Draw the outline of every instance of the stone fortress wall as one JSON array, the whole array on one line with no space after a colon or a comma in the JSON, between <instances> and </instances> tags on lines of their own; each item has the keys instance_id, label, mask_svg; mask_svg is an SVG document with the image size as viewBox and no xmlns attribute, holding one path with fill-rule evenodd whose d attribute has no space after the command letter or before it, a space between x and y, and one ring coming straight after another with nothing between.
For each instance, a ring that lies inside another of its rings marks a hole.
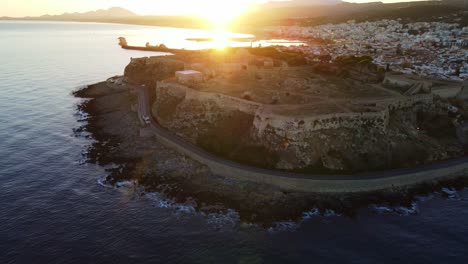
<instances>
[{"instance_id":1,"label":"stone fortress wall","mask_svg":"<svg viewBox=\"0 0 468 264\"><path fill-rule=\"evenodd\" d=\"M246 100L239 98L216 93L203 92L192 89L187 86L175 82L167 81L162 81L157 83L156 92L157 95L161 95L163 94L167 95L172 96L186 100L192 100L202 102L210 102L215 104L222 108L232 111L240 111L254 116L258 109L262 107L262 104Z\"/></svg>"},{"instance_id":2,"label":"stone fortress wall","mask_svg":"<svg viewBox=\"0 0 468 264\"><path fill-rule=\"evenodd\" d=\"M428 104L432 103L434 98L432 94L419 94L414 96L393 98L385 100L376 100L371 103L373 107L382 110L363 112L352 112L325 114L309 116L297 117L265 113L257 113L254 121L254 125L260 137L267 126L271 127L279 136L283 136L287 135L288 139L301 140L308 135L307 133L320 130L346 128L371 127L375 129L386 130L389 122L390 115L390 111L399 109L408 108L419 103L424 104Z\"/></svg>"},{"instance_id":3,"label":"stone fortress wall","mask_svg":"<svg viewBox=\"0 0 468 264\"><path fill-rule=\"evenodd\" d=\"M401 97L391 100L387 100L377 101L376 104L377 107L384 107L389 109L390 110L394 110L412 107L414 105L419 103L420 104L431 104L434 100L434 95L432 94L416 94L416 95Z\"/></svg>"},{"instance_id":4,"label":"stone fortress wall","mask_svg":"<svg viewBox=\"0 0 468 264\"><path fill-rule=\"evenodd\" d=\"M323 193L351 193L366 192L410 186L423 183L433 183L442 180L462 177L466 177L468 170L468 162L466 162L466 158L457 160L443 162L432 166L420 167L412 169L396 170L374 173L367 173L352 175L311 175L297 174L278 171L260 169L242 165L227 161L215 156L200 151L188 144L172 139L169 132L165 133L161 132L154 135L165 145L195 160L207 165L214 174L229 178L236 179L247 182L256 182L275 186L283 190L292 191ZM160 82L158 86L157 90L171 96L181 97L186 95L188 90L194 96L201 95L193 98L202 98L206 99L215 98L212 94L208 96L196 91L190 91L191 89L185 86L174 83L170 83ZM258 106L258 104L246 101L251 106ZM245 100L240 99L235 102L244 102Z\"/></svg>"},{"instance_id":5,"label":"stone fortress wall","mask_svg":"<svg viewBox=\"0 0 468 264\"><path fill-rule=\"evenodd\" d=\"M172 80L157 82L156 94L161 95L175 97L181 100L191 100L203 103L205 102L213 103L227 111L238 111L255 116L253 126L258 136L261 137L266 127L272 128L280 136L286 136L293 140L300 140L307 136L308 133L320 130L346 128L371 127L375 129L385 130L388 126L391 110L407 108L419 103L428 104L432 103L433 99L433 94L419 94L411 96L403 96L380 100L372 100L360 102L364 105L368 105L374 110L362 112L342 112L323 114L297 115L297 116L289 114L286 115L275 113L271 110L281 106L267 105L223 94L208 92L201 92Z\"/></svg>"},{"instance_id":6,"label":"stone fortress wall","mask_svg":"<svg viewBox=\"0 0 468 264\"><path fill-rule=\"evenodd\" d=\"M352 128L370 126L379 129L385 130L389 121L389 112L387 109L375 112L351 113L338 113L299 117L284 116L275 114L269 114L257 113L254 120L254 126L259 137L264 133L265 128L269 127L273 129L278 136L284 136L295 141L299 141L306 137L308 133L320 130L344 128Z\"/></svg>"}]
</instances>

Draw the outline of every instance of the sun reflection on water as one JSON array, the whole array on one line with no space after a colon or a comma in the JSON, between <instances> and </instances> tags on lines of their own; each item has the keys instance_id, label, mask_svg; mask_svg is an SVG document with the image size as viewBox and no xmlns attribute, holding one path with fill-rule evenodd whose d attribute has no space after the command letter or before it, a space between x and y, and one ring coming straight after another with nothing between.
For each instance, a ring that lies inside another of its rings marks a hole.
<instances>
[{"instance_id":1,"label":"sun reflection on water","mask_svg":"<svg viewBox=\"0 0 468 264\"><path fill-rule=\"evenodd\" d=\"M144 46L148 42L153 46L163 44L169 48L194 50L203 49L211 49L213 48L222 49L226 47L251 47L278 45L299 45L304 44L299 42L295 43L278 41L264 40L255 40L253 35L228 32L222 29L207 30L191 29L156 27L146 27L143 29L139 28L139 29L116 32L116 35L125 37L129 45L134 46ZM200 41L194 41L198 39Z\"/></svg>"}]
</instances>

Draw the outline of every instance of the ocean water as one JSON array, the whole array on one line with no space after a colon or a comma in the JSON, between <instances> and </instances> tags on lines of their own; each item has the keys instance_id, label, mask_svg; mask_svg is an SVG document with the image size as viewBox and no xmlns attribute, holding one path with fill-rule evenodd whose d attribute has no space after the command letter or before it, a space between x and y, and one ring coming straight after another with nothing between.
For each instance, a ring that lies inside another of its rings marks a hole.
<instances>
[{"instance_id":1,"label":"ocean water","mask_svg":"<svg viewBox=\"0 0 468 264\"><path fill-rule=\"evenodd\" d=\"M122 35L134 40L167 35L170 29L122 25L82 23L18 22L0 22L0 263L254 263L468 263L468 191L457 192L445 188L446 195L438 194L420 198L409 208L376 205L362 209L354 219L336 215L331 210L322 215L313 207L300 222L282 222L269 229L239 222L237 213L233 211L220 215L201 215L188 206L174 205L155 194L140 197L123 183L121 188L108 188L97 183L106 174L103 167L81 163L83 149L91 142L87 139L74 137L73 128L80 126L76 112L77 99L69 94L77 88L121 73L131 57L146 56L151 54L119 49L116 38ZM187 45L174 37L173 44ZM178 29L176 34L183 35L184 29ZM188 36L195 33L187 29Z\"/></svg>"}]
</instances>

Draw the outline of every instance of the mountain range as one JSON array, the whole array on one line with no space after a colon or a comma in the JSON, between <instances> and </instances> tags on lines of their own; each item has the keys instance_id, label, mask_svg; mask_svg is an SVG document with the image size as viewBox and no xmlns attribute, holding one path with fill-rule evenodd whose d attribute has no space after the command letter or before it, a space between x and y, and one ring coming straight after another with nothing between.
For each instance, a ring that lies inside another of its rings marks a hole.
<instances>
[{"instance_id":1,"label":"mountain range","mask_svg":"<svg viewBox=\"0 0 468 264\"><path fill-rule=\"evenodd\" d=\"M292 0L290 1L275 1L267 2L259 6L266 8L290 7L293 6L312 6L331 5L335 5L344 2L340 0Z\"/></svg>"},{"instance_id":2,"label":"mountain range","mask_svg":"<svg viewBox=\"0 0 468 264\"><path fill-rule=\"evenodd\" d=\"M445 16L465 10L463 17L468 17L468 8L467 4L468 0L456 0L424 1L386 4L380 2L362 3L364 4L351 3L339 0L294 0L290 1L280 1L268 2L257 6L250 12L241 16L230 29L242 32L263 26L283 24L287 20L308 20L307 24L328 23L338 23L353 19L367 21L386 18L391 19L406 17L416 18L423 21L427 21L440 16ZM208 27L207 21L190 15L164 16L142 16L120 7L113 7L105 10L102 9L83 13L65 13L61 15L45 15L38 17L13 18L3 17L0 20L39 20L62 21L95 22L130 24L159 26L178 27L204 28ZM467 18L463 18L462 24L468 23Z\"/></svg>"},{"instance_id":3,"label":"mountain range","mask_svg":"<svg viewBox=\"0 0 468 264\"><path fill-rule=\"evenodd\" d=\"M79 12L71 13L65 13L61 15L44 15L39 18L52 19L69 19L92 18L112 18L131 17L138 16L138 15L126 9L119 7L111 7L113 8L105 9L100 9L95 11L91 11L83 13L77 13Z\"/></svg>"}]
</instances>

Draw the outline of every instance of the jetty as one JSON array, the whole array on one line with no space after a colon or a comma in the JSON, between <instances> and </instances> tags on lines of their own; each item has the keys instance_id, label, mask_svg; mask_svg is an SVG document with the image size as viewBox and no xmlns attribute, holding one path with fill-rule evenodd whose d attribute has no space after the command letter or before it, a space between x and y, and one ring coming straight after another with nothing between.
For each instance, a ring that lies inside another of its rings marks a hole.
<instances>
[{"instance_id":1,"label":"jetty","mask_svg":"<svg viewBox=\"0 0 468 264\"><path fill-rule=\"evenodd\" d=\"M119 43L119 45L124 49L132 50L147 51L158 52L175 53L179 53L185 51L187 51L183 49L173 49L169 48L163 44L152 46L147 43L146 46L132 46L128 45L126 38L122 37L118 37Z\"/></svg>"}]
</instances>

